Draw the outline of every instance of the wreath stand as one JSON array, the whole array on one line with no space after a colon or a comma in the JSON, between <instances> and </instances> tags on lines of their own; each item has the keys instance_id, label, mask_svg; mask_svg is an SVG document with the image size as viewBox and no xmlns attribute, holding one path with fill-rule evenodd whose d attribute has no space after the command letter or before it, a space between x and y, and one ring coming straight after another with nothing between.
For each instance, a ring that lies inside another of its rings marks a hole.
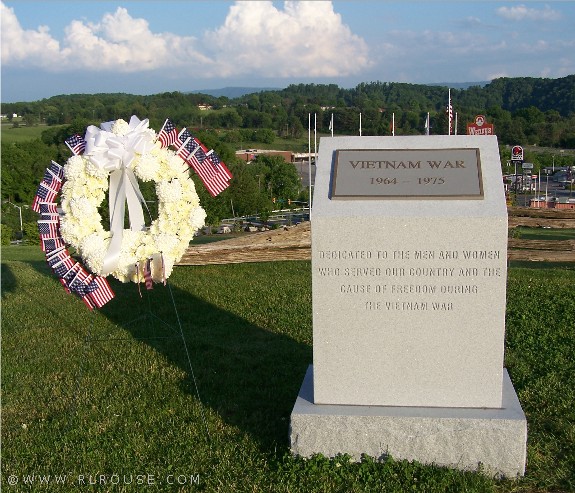
<instances>
[{"instance_id":1,"label":"wreath stand","mask_svg":"<svg viewBox=\"0 0 575 493\"><path fill-rule=\"evenodd\" d=\"M115 347L119 344L134 341L148 343L151 349L158 350L154 342L171 340L180 341L185 353L185 360L180 366L188 374L190 381L190 394L194 394L198 401L202 421L206 431L207 440L210 440L209 430L205 413L193 367L189 349L183 331L182 325L170 284L166 282L166 286L156 283L154 291L139 287L141 299L138 305L139 311L133 319L115 326L132 332L132 336L102 335L95 335L95 309L84 340L81 360L76 383L76 395L74 399L77 407L71 415L78 415L78 406L81 400L82 384L85 378L86 368L90 360L89 353L95 350L96 346L111 344ZM156 314L158 301L159 294L157 294L162 288L167 291L175 319L175 324L171 324ZM89 394L85 392L87 403L91 401ZM138 328L139 335L135 333L134 327Z\"/></svg>"}]
</instances>

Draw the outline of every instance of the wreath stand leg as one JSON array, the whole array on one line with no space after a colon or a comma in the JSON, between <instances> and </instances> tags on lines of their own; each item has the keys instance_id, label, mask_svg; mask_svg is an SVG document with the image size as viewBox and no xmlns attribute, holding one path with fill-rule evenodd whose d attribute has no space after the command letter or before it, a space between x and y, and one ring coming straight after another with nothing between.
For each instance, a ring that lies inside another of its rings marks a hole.
<instances>
[{"instance_id":1,"label":"wreath stand leg","mask_svg":"<svg viewBox=\"0 0 575 493\"><path fill-rule=\"evenodd\" d=\"M95 335L96 309L92 314L86 335L84 339L83 352L76 380L76 395L74 399L75 407L70 415L77 416L79 412L78 407L83 395L88 404L91 400L89 394L89 383L83 390L83 383L89 375L87 367L91 360L90 353L99 352L109 344L113 344L115 348L122 343L127 343L131 341L146 342L150 347L157 350L157 345L169 340L179 340L185 352L185 359L181 366L188 374L190 379L190 394L195 394L198 401L202 420L208 441L211 439L203 403L200 396L198 384L193 367L189 349L186 340L172 289L168 282L165 288L169 294L169 299L175 319L175 325L169 323L154 312L159 308L153 304L158 295L145 289L146 307L143 302L138 304L141 312L133 319L120 324L120 327L133 333L133 337L112 335L107 336ZM104 370L97 379L108 377ZM116 374L111 378L119 378ZM161 288L153 291L159 292ZM140 335L135 333L140 331Z\"/></svg>"}]
</instances>

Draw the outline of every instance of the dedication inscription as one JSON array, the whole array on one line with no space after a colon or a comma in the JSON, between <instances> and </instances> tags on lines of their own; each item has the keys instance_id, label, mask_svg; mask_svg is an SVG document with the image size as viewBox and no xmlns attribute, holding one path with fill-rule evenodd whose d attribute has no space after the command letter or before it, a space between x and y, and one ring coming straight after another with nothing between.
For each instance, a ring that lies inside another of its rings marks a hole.
<instances>
[{"instance_id":1,"label":"dedication inscription","mask_svg":"<svg viewBox=\"0 0 575 493\"><path fill-rule=\"evenodd\" d=\"M471 249L449 250L442 249L360 250L318 250L318 259L315 264L316 273L319 278L331 278L334 282L325 287L329 296L349 310L370 311L429 311L434 312L457 311L468 308L462 301L472 298L471 302L493 289L490 279L498 284L505 273L500 263L506 259L506 252L502 250L477 250Z\"/></svg>"},{"instance_id":2,"label":"dedication inscription","mask_svg":"<svg viewBox=\"0 0 575 493\"><path fill-rule=\"evenodd\" d=\"M483 190L479 149L468 148L460 149L419 149L415 150L397 149L370 149L336 150L334 162L330 198L355 199L418 198L426 197L456 199L482 199Z\"/></svg>"}]
</instances>

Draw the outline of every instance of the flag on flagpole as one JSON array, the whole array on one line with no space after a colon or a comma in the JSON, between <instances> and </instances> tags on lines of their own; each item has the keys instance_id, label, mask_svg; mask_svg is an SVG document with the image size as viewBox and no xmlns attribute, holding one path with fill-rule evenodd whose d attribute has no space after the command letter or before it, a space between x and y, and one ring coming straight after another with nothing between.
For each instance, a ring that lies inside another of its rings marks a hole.
<instances>
[{"instance_id":1,"label":"flag on flagpole","mask_svg":"<svg viewBox=\"0 0 575 493\"><path fill-rule=\"evenodd\" d=\"M144 268L144 272L143 270L145 285L147 290L149 290L153 289L153 283L151 271L151 259L149 258L145 260Z\"/></svg>"},{"instance_id":2,"label":"flag on flagpole","mask_svg":"<svg viewBox=\"0 0 575 493\"><path fill-rule=\"evenodd\" d=\"M451 100L451 96L450 89L448 91L448 105L447 109L448 117L448 135L452 135L453 117L453 109Z\"/></svg>"},{"instance_id":3,"label":"flag on flagpole","mask_svg":"<svg viewBox=\"0 0 575 493\"><path fill-rule=\"evenodd\" d=\"M227 176L228 180L232 180L233 176L225 164L215 152L212 148L206 155L210 160L213 166L217 168L221 166L221 172L222 172Z\"/></svg>"},{"instance_id":4,"label":"flag on flagpole","mask_svg":"<svg viewBox=\"0 0 575 493\"><path fill-rule=\"evenodd\" d=\"M208 151L204 145L193 137L188 143L189 155L188 153L187 162L198 175L209 192L212 196L216 196L230 186L230 181L233 176L229 170L221 160L214 150Z\"/></svg>"},{"instance_id":5,"label":"flag on flagpole","mask_svg":"<svg viewBox=\"0 0 575 493\"><path fill-rule=\"evenodd\" d=\"M62 183L62 179L53 173L50 169L51 168L47 168L45 171L42 182L46 183L49 187L57 191L59 191L61 187Z\"/></svg>"},{"instance_id":6,"label":"flag on flagpole","mask_svg":"<svg viewBox=\"0 0 575 493\"><path fill-rule=\"evenodd\" d=\"M40 204L45 203L55 204L55 199L58 193L58 190L55 190L47 185L46 183L40 182L39 186L31 206L32 210L38 213L40 212Z\"/></svg>"},{"instance_id":7,"label":"flag on flagpole","mask_svg":"<svg viewBox=\"0 0 575 493\"><path fill-rule=\"evenodd\" d=\"M332 112L329 126L329 130L331 131L331 137L333 137L334 129L334 124L333 126L334 121L334 117Z\"/></svg>"},{"instance_id":8,"label":"flag on flagpole","mask_svg":"<svg viewBox=\"0 0 575 493\"><path fill-rule=\"evenodd\" d=\"M58 178L61 180L64 178L64 170L63 166L60 165L54 161L51 161L51 163L48 169Z\"/></svg>"},{"instance_id":9,"label":"flag on flagpole","mask_svg":"<svg viewBox=\"0 0 575 493\"><path fill-rule=\"evenodd\" d=\"M106 279L100 276L96 276L91 279L86 289L90 298L92 302L96 307L100 308L112 299L113 299L115 295Z\"/></svg>"},{"instance_id":10,"label":"flag on flagpole","mask_svg":"<svg viewBox=\"0 0 575 493\"><path fill-rule=\"evenodd\" d=\"M38 226L39 234L41 238L60 238L59 227L59 220L40 220L37 222Z\"/></svg>"},{"instance_id":11,"label":"flag on flagpole","mask_svg":"<svg viewBox=\"0 0 575 493\"><path fill-rule=\"evenodd\" d=\"M162 127L157 136L161 143L163 147L167 147L175 143L178 139L178 135L177 128L173 123L168 117Z\"/></svg>"},{"instance_id":12,"label":"flag on flagpole","mask_svg":"<svg viewBox=\"0 0 575 493\"><path fill-rule=\"evenodd\" d=\"M173 144L176 149L176 154L180 156L183 160L187 160L189 156L191 151L189 143L193 138L192 134L185 128L180 131Z\"/></svg>"},{"instance_id":13,"label":"flag on flagpole","mask_svg":"<svg viewBox=\"0 0 575 493\"><path fill-rule=\"evenodd\" d=\"M41 248L43 252L50 252L58 249L65 246L65 244L61 237L48 238L44 238L40 237L41 244Z\"/></svg>"},{"instance_id":14,"label":"flag on flagpole","mask_svg":"<svg viewBox=\"0 0 575 493\"><path fill-rule=\"evenodd\" d=\"M39 206L39 213L42 214L51 214L53 215L58 214L57 205L56 203L40 203Z\"/></svg>"},{"instance_id":15,"label":"flag on flagpole","mask_svg":"<svg viewBox=\"0 0 575 493\"><path fill-rule=\"evenodd\" d=\"M64 141L74 155L80 154L84 152L86 143L83 137L79 134L75 134Z\"/></svg>"},{"instance_id":16,"label":"flag on flagpole","mask_svg":"<svg viewBox=\"0 0 575 493\"><path fill-rule=\"evenodd\" d=\"M94 307L94 304L89 296L88 289L88 282L91 278L91 276L79 263L78 271L72 280L68 284L69 289L74 293L77 294L88 307L91 311Z\"/></svg>"}]
</instances>

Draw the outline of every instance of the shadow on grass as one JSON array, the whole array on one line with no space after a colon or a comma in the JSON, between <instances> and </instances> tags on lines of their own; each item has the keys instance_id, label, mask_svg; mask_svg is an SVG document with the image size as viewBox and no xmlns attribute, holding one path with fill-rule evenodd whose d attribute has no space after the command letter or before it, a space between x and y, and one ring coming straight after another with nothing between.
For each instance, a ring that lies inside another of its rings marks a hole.
<instances>
[{"instance_id":1,"label":"shadow on grass","mask_svg":"<svg viewBox=\"0 0 575 493\"><path fill-rule=\"evenodd\" d=\"M16 290L17 286L17 282L16 277L9 266L3 263L0 268L1 270L1 294L3 299L7 293L12 293Z\"/></svg>"},{"instance_id":2,"label":"shadow on grass","mask_svg":"<svg viewBox=\"0 0 575 493\"><path fill-rule=\"evenodd\" d=\"M273 453L274 447L287 445L289 418L307 367L312 359L312 347L287 335L263 328L235 314L193 294L194 288L187 288L186 277L189 273L181 271L173 274L167 287L157 283L149 292L141 285L141 297L137 285L108 278L116 297L97 312L112 323L107 323L77 302L78 310L86 310L79 314L85 326L77 329L77 333L85 332L87 344L81 357L84 367L78 405L88 412L95 404L101 405L91 393L91 385L101 386L113 393L116 377L118 385L126 385L122 380L131 379L131 386L140 387L141 394L145 394L153 377L143 378L129 368L134 356L123 356L135 339L153 349L166 364L174 366L183 377L180 384L183 395L199 396L208 420L201 413L197 414L197 422L188 424L197 428L206 427L212 437L218 434L217 425L219 419L251 436L265 450ZM30 265L39 273L55 279L44 261L29 261ZM289 310L290 307L265 306L266 300L257 310ZM164 364L151 361L156 358L143 350L143 358L148 358L151 364ZM228 287L228 295L233 296L235 287ZM150 403L163 398L159 395L151 398ZM6 272L11 275L13 287L16 282L13 274ZM181 336L182 331L186 340L184 345ZM100 387L95 393L101 395Z\"/></svg>"},{"instance_id":3,"label":"shadow on grass","mask_svg":"<svg viewBox=\"0 0 575 493\"><path fill-rule=\"evenodd\" d=\"M287 443L289 417L306 369L312 358L311 347L285 335L269 331L171 284L166 287L155 284L153 290L147 292L142 286L142 299L135 285L114 282L113 287L117 298L102 308L101 313L114 323L128 330L133 337L146 343L187 374L181 390L196 396L198 391L202 403L212 409L226 422L250 434L266 448L278 443ZM182 328L186 344L181 340L180 323ZM134 315L143 317L134 321Z\"/></svg>"},{"instance_id":4,"label":"shadow on grass","mask_svg":"<svg viewBox=\"0 0 575 493\"><path fill-rule=\"evenodd\" d=\"M538 270L545 269L554 269L570 271L575 271L575 258L573 262L560 262L528 261L519 261L515 260L509 262L509 267L514 268L534 269Z\"/></svg>"}]
</instances>

